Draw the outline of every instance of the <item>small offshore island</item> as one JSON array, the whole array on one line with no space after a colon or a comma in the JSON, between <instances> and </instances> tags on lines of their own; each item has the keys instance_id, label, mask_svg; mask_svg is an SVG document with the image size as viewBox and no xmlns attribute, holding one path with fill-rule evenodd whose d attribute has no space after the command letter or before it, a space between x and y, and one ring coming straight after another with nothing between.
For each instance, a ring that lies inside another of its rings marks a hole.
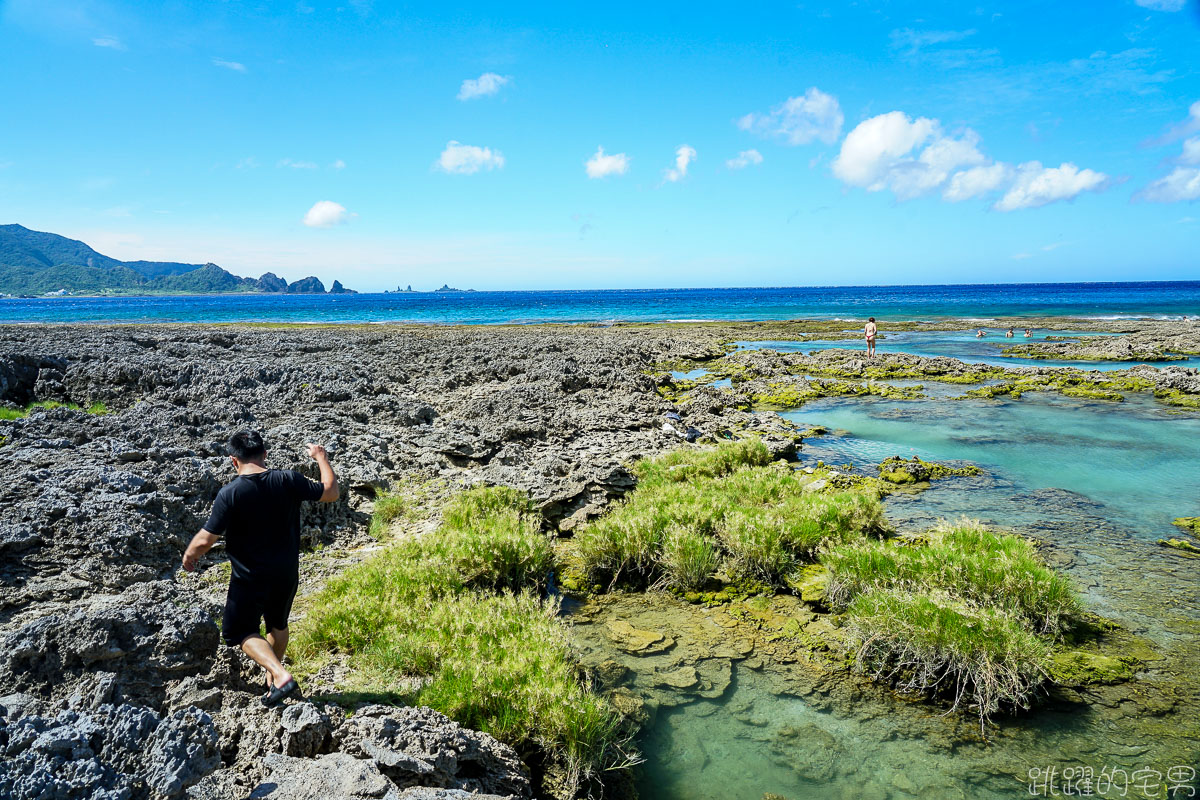
<instances>
[{"instance_id":1,"label":"small offshore island","mask_svg":"<svg viewBox=\"0 0 1200 800\"><path fill-rule=\"evenodd\" d=\"M927 403L964 413L1101 414L1141 413L1156 426L1192 421L1200 407L1200 375L1194 367L1143 365L1200 353L1200 323L1127 319L1086 325L1095 336L1027 344L1026 358L1082 359L1079 367L981 364L884 350L869 362L844 321L509 326L19 325L0 327L0 450L11 470L0 492L0 741L7 748L0 793L72 797L310 798L621 797L1007 797L1025 793L1033 771L1055 765L1165 769L1196 763L1200 705L1200 588L1194 518L1156 508L1142 534L1096 516L1098 504L1072 491L1027 491L984 464L930 461L896 449L870 461L831 462L844 434L793 416L875 404L889 420ZM271 711L257 704L261 678L240 655L218 645L217 618L230 568L218 550L197 575L178 572L179 553L230 472L221 442L233 427L262 430L273 466L305 469L303 442L325 441L347 489L338 503L306 510L293 661L308 698ZM951 321L890 323L883 334L919 336L963 328ZM1078 321L1017 319L1010 324L1071 334ZM975 521L1009 507L1029 516ZM1087 370L1103 354L1110 370Z\"/></svg>"}]
</instances>

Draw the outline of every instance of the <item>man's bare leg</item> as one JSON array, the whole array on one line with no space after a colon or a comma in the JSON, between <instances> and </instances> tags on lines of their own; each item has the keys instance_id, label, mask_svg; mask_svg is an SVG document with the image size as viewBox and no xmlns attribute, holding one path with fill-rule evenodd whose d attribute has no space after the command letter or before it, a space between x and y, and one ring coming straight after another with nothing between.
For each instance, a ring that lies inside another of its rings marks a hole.
<instances>
[{"instance_id":1,"label":"man's bare leg","mask_svg":"<svg viewBox=\"0 0 1200 800\"><path fill-rule=\"evenodd\" d=\"M272 648L277 658L281 663L285 655L288 644L289 631L286 629L270 629L265 638Z\"/></svg>"},{"instance_id":2,"label":"man's bare leg","mask_svg":"<svg viewBox=\"0 0 1200 800\"><path fill-rule=\"evenodd\" d=\"M279 687L283 686L292 679L292 675L284 668L272 645L268 640L257 634L253 634L242 641L241 648L248 656L267 671L272 686ZM286 631L283 640L283 646L286 647Z\"/></svg>"}]
</instances>

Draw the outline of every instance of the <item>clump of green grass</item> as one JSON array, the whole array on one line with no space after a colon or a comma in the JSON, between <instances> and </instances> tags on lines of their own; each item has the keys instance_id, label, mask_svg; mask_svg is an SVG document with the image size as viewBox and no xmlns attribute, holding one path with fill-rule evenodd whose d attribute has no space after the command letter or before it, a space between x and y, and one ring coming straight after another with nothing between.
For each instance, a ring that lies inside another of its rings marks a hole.
<instances>
[{"instance_id":1,"label":"clump of green grass","mask_svg":"<svg viewBox=\"0 0 1200 800\"><path fill-rule=\"evenodd\" d=\"M385 492L377 489L376 497L370 520L369 532L372 537L381 541L386 538L394 522L406 515L409 509L408 498L403 495Z\"/></svg>"},{"instance_id":2,"label":"clump of green grass","mask_svg":"<svg viewBox=\"0 0 1200 800\"><path fill-rule=\"evenodd\" d=\"M993 532L965 518L952 525L943 523L920 540L909 542L856 542L828 548L819 557L829 574L826 600L834 610L844 612L848 632L847 645L856 651L856 666L875 677L898 684L901 688L949 697L955 709L965 702L977 709L982 722L1002 708L1026 708L1045 679L1052 644L1080 620L1082 606L1069 580L1040 561L1031 542L1019 537Z\"/></svg>"},{"instance_id":3,"label":"clump of green grass","mask_svg":"<svg viewBox=\"0 0 1200 800\"><path fill-rule=\"evenodd\" d=\"M873 590L855 597L847 612L847 644L857 651L856 662L858 668L878 679L897 684L901 689L947 697L955 710L965 704L976 708L982 725L990 715L1009 707L1028 708L1045 678L1050 653L1050 645L1002 611L967 604L940 594Z\"/></svg>"},{"instance_id":4,"label":"clump of green grass","mask_svg":"<svg viewBox=\"0 0 1200 800\"><path fill-rule=\"evenodd\" d=\"M692 590L719 569L781 586L799 563L811 559L820 545L855 540L884 526L877 494L849 492L830 495L804 491L803 481L783 465L765 466L768 455L760 442L739 442L720 446L712 450L676 452L638 464L637 473L643 477L637 489L620 505L576 536L581 566L591 582L604 581L647 585L661 581L678 589Z\"/></svg>"},{"instance_id":5,"label":"clump of green grass","mask_svg":"<svg viewBox=\"0 0 1200 800\"><path fill-rule=\"evenodd\" d=\"M49 400L31 402L22 408L6 407L0 407L0 421L8 421L25 418L35 409L51 410L59 408L67 408L73 410L85 410L88 414L101 415L109 413L108 407L102 402L96 402L89 405L86 409L82 409L78 404Z\"/></svg>"},{"instance_id":6,"label":"clump of green grass","mask_svg":"<svg viewBox=\"0 0 1200 800\"><path fill-rule=\"evenodd\" d=\"M973 603L1000 608L1022 620L1035 632L1055 636L1062 634L1081 613L1081 605L1069 579L1046 566L1026 539L989 531L976 523L964 520L954 525L943 524L930 533L925 546L898 546L894 543L858 542L832 548L820 557L830 571L829 602L836 609L846 609L857 595L876 589L914 591L922 589L939 589Z\"/></svg>"},{"instance_id":7,"label":"clump of green grass","mask_svg":"<svg viewBox=\"0 0 1200 800\"><path fill-rule=\"evenodd\" d=\"M568 643L564 626L556 619L557 604L540 599L553 560L549 542L527 497L513 489L477 488L464 493L447 505L439 528L423 537L401 541L334 578L317 594L295 637L300 668L311 673L334 653L341 654L350 668L349 688L394 694L408 702L427 705L467 725L490 733L523 751L540 750L561 766L568 780L579 785L598 770L629 764L628 737L621 717L580 678L580 667ZM413 689L411 678L423 678Z\"/></svg>"}]
</instances>

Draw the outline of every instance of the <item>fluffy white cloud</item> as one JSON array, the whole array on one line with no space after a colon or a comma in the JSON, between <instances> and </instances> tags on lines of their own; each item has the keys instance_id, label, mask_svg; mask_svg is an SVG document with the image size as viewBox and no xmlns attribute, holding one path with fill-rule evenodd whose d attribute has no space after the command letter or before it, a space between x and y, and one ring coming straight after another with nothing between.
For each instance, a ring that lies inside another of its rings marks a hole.
<instances>
[{"instance_id":1,"label":"fluffy white cloud","mask_svg":"<svg viewBox=\"0 0 1200 800\"><path fill-rule=\"evenodd\" d=\"M1187 167L1179 166L1166 176L1153 182L1138 194L1139 198L1147 201L1165 203L1185 201L1192 201L1200 199L1200 167Z\"/></svg>"},{"instance_id":2,"label":"fluffy white cloud","mask_svg":"<svg viewBox=\"0 0 1200 800\"><path fill-rule=\"evenodd\" d=\"M247 69L243 63L230 61L217 58L212 58L212 65L242 73L246 73Z\"/></svg>"},{"instance_id":3,"label":"fluffy white cloud","mask_svg":"<svg viewBox=\"0 0 1200 800\"><path fill-rule=\"evenodd\" d=\"M304 216L303 221L304 226L316 228L327 228L347 222L350 216L343 206L335 202L324 200L314 204Z\"/></svg>"},{"instance_id":4,"label":"fluffy white cloud","mask_svg":"<svg viewBox=\"0 0 1200 800\"><path fill-rule=\"evenodd\" d=\"M308 161L298 161L286 158L279 160L277 166L281 168L286 167L294 169L304 169L308 170L317 169L318 165L314 162Z\"/></svg>"},{"instance_id":5,"label":"fluffy white cloud","mask_svg":"<svg viewBox=\"0 0 1200 800\"><path fill-rule=\"evenodd\" d=\"M476 173L482 170L490 170L502 168L506 162L503 156L499 151L494 151L490 148L462 144L457 141L451 140L441 154L436 166L447 173L468 175Z\"/></svg>"},{"instance_id":6,"label":"fluffy white cloud","mask_svg":"<svg viewBox=\"0 0 1200 800\"><path fill-rule=\"evenodd\" d=\"M120 50L126 50L125 46L118 38L110 36L93 38L93 44L98 47Z\"/></svg>"},{"instance_id":7,"label":"fluffy white cloud","mask_svg":"<svg viewBox=\"0 0 1200 800\"><path fill-rule=\"evenodd\" d=\"M630 159L625 153L606 154L603 147L598 147L597 151L585 163L586 174L592 179L602 178L612 175L623 175L628 171Z\"/></svg>"},{"instance_id":8,"label":"fluffy white cloud","mask_svg":"<svg viewBox=\"0 0 1200 800\"><path fill-rule=\"evenodd\" d=\"M757 165L763 163L763 156L755 149L751 149L739 152L737 156L725 162L727 167L732 170L741 169L751 165Z\"/></svg>"},{"instance_id":9,"label":"fluffy white cloud","mask_svg":"<svg viewBox=\"0 0 1200 800\"><path fill-rule=\"evenodd\" d=\"M1005 192L994 208L1005 211L1037 207L1059 200L1070 199L1082 192L1102 190L1107 184L1108 176L1067 162L1056 168L1045 168L1038 162L1027 162L1016 168L1002 162L992 163L979 149L979 136L969 128L957 136L945 135L938 120L921 117L914 120L902 112L894 111L864 120L847 135L832 166L834 175L845 183L872 191L891 190L900 201L926 195L939 190L946 201L957 202L999 191Z\"/></svg>"},{"instance_id":10,"label":"fluffy white cloud","mask_svg":"<svg viewBox=\"0 0 1200 800\"><path fill-rule=\"evenodd\" d=\"M1012 178L1012 168L1003 162L989 165L973 167L969 169L957 172L951 178L943 192L943 198L951 202L959 202L995 191Z\"/></svg>"},{"instance_id":11,"label":"fluffy white cloud","mask_svg":"<svg viewBox=\"0 0 1200 800\"><path fill-rule=\"evenodd\" d=\"M494 95L498 93L502 87L511 82L511 77L489 72L483 74L477 79L468 79L464 80L457 95L457 100L464 101Z\"/></svg>"},{"instance_id":12,"label":"fluffy white cloud","mask_svg":"<svg viewBox=\"0 0 1200 800\"><path fill-rule=\"evenodd\" d=\"M1186 4L1186 0L1135 0L1137 5L1155 10L1170 12L1174 12L1182 10Z\"/></svg>"},{"instance_id":13,"label":"fluffy white cloud","mask_svg":"<svg viewBox=\"0 0 1200 800\"><path fill-rule=\"evenodd\" d=\"M944 136L937 121L924 117L913 120L899 110L872 117L859 124L847 135L832 166L834 175L847 184L877 191L890 188L903 199L919 196L939 187L956 168L981 164L985 159L976 147L978 136L969 130L959 140Z\"/></svg>"},{"instance_id":14,"label":"fluffy white cloud","mask_svg":"<svg viewBox=\"0 0 1200 800\"><path fill-rule=\"evenodd\" d=\"M791 145L803 145L818 140L828 144L835 142L840 134L844 119L844 115L836 98L812 86L804 95L789 98L766 113L751 112L735 121L740 129L764 136L779 138Z\"/></svg>"},{"instance_id":15,"label":"fluffy white cloud","mask_svg":"<svg viewBox=\"0 0 1200 800\"><path fill-rule=\"evenodd\" d=\"M1109 176L1089 169L1081 169L1069 161L1055 168L1045 167L1038 161L1029 161L1018 166L1013 182L1001 199L994 206L995 210L1008 211L1039 207L1056 201L1071 199L1083 192L1102 190L1107 184Z\"/></svg>"},{"instance_id":16,"label":"fluffy white cloud","mask_svg":"<svg viewBox=\"0 0 1200 800\"><path fill-rule=\"evenodd\" d=\"M340 170L346 168L346 164L343 159L338 159L330 165L332 169Z\"/></svg>"},{"instance_id":17,"label":"fluffy white cloud","mask_svg":"<svg viewBox=\"0 0 1200 800\"><path fill-rule=\"evenodd\" d=\"M686 177L688 168L691 162L694 161L697 155L697 151L687 144L683 144L676 149L675 167L664 170L664 181L669 182L676 182Z\"/></svg>"}]
</instances>

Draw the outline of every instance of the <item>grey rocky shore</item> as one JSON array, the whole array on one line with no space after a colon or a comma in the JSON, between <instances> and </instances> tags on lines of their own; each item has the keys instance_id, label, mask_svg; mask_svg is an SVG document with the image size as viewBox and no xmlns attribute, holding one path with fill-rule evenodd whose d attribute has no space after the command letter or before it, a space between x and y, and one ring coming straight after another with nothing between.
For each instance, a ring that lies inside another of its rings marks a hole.
<instances>
[{"instance_id":1,"label":"grey rocky shore","mask_svg":"<svg viewBox=\"0 0 1200 800\"><path fill-rule=\"evenodd\" d=\"M531 797L536 789L516 752L485 734L469 730L430 710L369 705L349 713L338 705L299 701L271 711L259 706L260 676L239 653L220 644L214 593L177 572L187 539L202 525L217 489L232 476L222 441L239 428L257 428L268 439L270 465L315 471L302 455L305 441L326 443L344 485L342 501L304 512L305 547L363 545L375 490L435 477L454 485L505 484L528 491L552 527L567 533L633 487L632 459L680 446L688 427L701 445L752 431L778 455L794 454L800 435L776 415L749 411L754 392L693 386L681 402L662 366L718 358L733 340L802 338L813 325L763 325L461 328L381 327L0 326L0 405L19 407L42 401L107 407L102 415L75 408L35 408L24 418L0 422L0 451L7 473L0 496L0 796L58 798L453 798L466 796ZM758 382L802 372L810 357L747 353L730 359ZM1200 391L1195 370L1146 371L1147 380L1190 394ZM833 350L812 361L852 374L864 370L858 355ZM897 365L962 373L960 361L893 356Z\"/></svg>"},{"instance_id":2,"label":"grey rocky shore","mask_svg":"<svg viewBox=\"0 0 1200 800\"><path fill-rule=\"evenodd\" d=\"M259 707L260 678L240 654L220 645L214 599L177 575L182 548L204 520L217 489L232 476L222 442L238 428L257 427L269 441L271 466L313 469L301 455L305 441L326 442L347 491L335 505L308 509L302 524L307 547L363 542L374 491L405 479L438 476L453 483L503 483L527 490L551 522L566 531L633 486L629 460L681 444L680 436L662 428L669 403L658 395L647 367L655 361L714 354L712 336L687 336L668 328L364 329L19 326L0 329L0 401L16 408L43 401L107 406L103 415L70 408L35 408L23 419L0 422L0 452L8 475L0 489L0 796L57 798L196 797L456 797L455 790L526 798L533 789L513 750L428 710L375 707L348 715L337 707L300 702L282 711ZM795 448L797 437L780 422L714 403L694 409L686 421L711 437L753 423L781 453Z\"/></svg>"}]
</instances>

